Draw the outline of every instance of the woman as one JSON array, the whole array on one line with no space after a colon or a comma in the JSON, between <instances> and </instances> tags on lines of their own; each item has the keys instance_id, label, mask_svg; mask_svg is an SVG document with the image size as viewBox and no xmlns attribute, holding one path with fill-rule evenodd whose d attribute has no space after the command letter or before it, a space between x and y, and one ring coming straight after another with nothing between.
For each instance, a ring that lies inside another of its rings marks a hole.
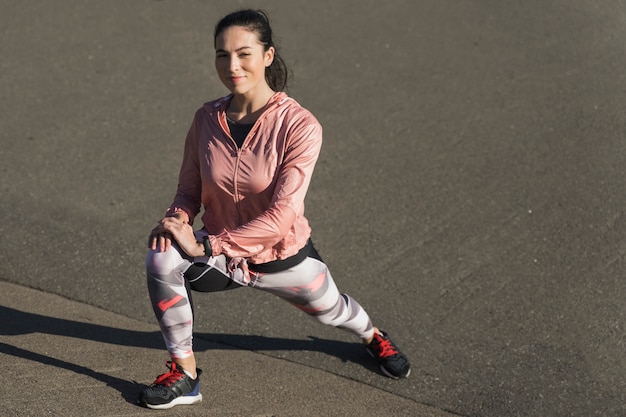
<instances>
[{"instance_id":1,"label":"woman","mask_svg":"<svg viewBox=\"0 0 626 417\"><path fill-rule=\"evenodd\" d=\"M151 233L146 261L149 294L171 359L168 363L169 371L161 375L140 396L140 402L149 408L164 409L180 404L193 404L201 401L199 378L201 370L197 369L192 347L193 314L189 290L209 292L249 286L275 294L323 323L345 329L360 337L385 374L393 378L407 377L410 372L409 362L384 332L374 327L364 309L348 295L340 294L328 270L310 241L311 230L304 213L304 200L322 143L322 128L314 116L283 92L287 79L287 70L275 47L267 15L260 11L242 10L224 17L217 25L214 32L215 66L221 81L232 92L227 96L207 103L198 110L186 139L177 193L165 216ZM202 229L194 232L191 224L203 205Z\"/></svg>"}]
</instances>

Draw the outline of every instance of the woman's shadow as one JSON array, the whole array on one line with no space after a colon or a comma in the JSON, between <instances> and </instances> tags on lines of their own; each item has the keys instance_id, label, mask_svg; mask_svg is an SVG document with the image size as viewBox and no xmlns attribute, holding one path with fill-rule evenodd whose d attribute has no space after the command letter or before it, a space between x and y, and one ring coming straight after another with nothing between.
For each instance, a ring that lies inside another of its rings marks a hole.
<instances>
[{"instance_id":1,"label":"woman's shadow","mask_svg":"<svg viewBox=\"0 0 626 417\"><path fill-rule=\"evenodd\" d=\"M45 316L22 311L0 305L0 336L12 336L39 333L77 338L98 342L130 347L164 350L163 340L159 331L152 332L128 330L96 324ZM208 343L197 343L198 351L204 351L212 349L230 349L260 351L287 350L300 351L315 351L334 356L345 362L353 362L373 370L377 369L366 357L362 344L315 338L310 336L308 340L301 340L247 335L194 333L194 340L200 339ZM93 370L80 365L54 358L5 343L0 341L0 352L9 355L68 370L91 377L106 384L120 392L123 398L130 403L136 404L137 395L146 385L135 381L122 379Z\"/></svg>"}]
</instances>

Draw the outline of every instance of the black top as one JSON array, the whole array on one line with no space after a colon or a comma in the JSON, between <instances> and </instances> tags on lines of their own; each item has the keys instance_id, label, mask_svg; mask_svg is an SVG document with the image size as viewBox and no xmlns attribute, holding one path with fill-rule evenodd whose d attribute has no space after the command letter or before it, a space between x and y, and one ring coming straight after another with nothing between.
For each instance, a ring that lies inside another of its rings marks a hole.
<instances>
[{"instance_id":1,"label":"black top","mask_svg":"<svg viewBox=\"0 0 626 417\"><path fill-rule=\"evenodd\" d=\"M228 123L231 135L236 143L238 148L241 148L246 138L253 126L253 124L239 124L233 121L229 118L227 118Z\"/></svg>"}]
</instances>

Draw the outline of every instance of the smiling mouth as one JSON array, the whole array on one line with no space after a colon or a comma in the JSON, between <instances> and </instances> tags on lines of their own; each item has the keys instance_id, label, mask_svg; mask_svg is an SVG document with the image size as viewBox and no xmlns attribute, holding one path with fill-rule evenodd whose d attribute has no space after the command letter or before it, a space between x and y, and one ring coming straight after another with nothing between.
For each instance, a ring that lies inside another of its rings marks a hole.
<instances>
[{"instance_id":1,"label":"smiling mouth","mask_svg":"<svg viewBox=\"0 0 626 417\"><path fill-rule=\"evenodd\" d=\"M246 77L240 76L232 76L228 78L232 81L230 82L237 83L241 82Z\"/></svg>"}]
</instances>

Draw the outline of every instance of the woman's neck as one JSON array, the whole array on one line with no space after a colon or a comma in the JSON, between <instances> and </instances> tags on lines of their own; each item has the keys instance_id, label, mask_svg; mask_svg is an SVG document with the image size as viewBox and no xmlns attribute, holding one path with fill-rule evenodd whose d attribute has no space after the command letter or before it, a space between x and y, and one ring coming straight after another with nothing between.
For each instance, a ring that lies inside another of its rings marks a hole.
<instances>
[{"instance_id":1,"label":"woman's neck","mask_svg":"<svg viewBox=\"0 0 626 417\"><path fill-rule=\"evenodd\" d=\"M234 95L228 107L227 112L228 117L235 122L246 123L250 123L255 121L263 111L265 107L275 92L269 88L269 86L261 92L256 92L252 96L244 94L240 95Z\"/></svg>"}]
</instances>

